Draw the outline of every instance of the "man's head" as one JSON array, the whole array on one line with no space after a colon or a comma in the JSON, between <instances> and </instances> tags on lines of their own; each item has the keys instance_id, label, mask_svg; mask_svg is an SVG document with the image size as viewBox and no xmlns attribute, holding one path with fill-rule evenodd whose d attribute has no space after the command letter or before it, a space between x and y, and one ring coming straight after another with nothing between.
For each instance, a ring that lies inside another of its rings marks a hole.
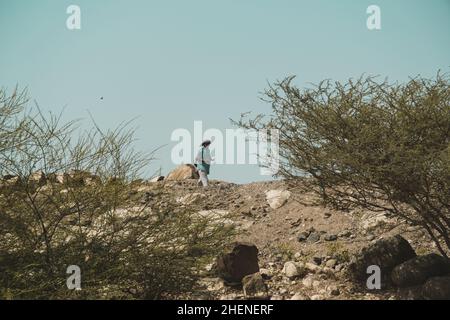
<instances>
[{"instance_id":1,"label":"man's head","mask_svg":"<svg viewBox=\"0 0 450 320\"><path fill-rule=\"evenodd\" d=\"M205 148L209 146L211 143L211 141L210 140L206 140L202 142L201 146L205 147Z\"/></svg>"}]
</instances>

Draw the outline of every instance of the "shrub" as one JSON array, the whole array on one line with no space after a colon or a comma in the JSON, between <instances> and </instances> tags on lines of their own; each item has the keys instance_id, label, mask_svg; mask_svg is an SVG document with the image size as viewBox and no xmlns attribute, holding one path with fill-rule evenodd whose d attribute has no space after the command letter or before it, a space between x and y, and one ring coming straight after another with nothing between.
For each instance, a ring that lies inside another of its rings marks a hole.
<instances>
[{"instance_id":1,"label":"shrub","mask_svg":"<svg viewBox=\"0 0 450 320\"><path fill-rule=\"evenodd\" d=\"M415 78L403 84L383 82L377 82L373 77L364 77L344 83L324 81L311 88L300 90L292 84L293 76L269 87L265 93L265 98L272 106L272 113L268 116L260 115L253 119L242 118L236 123L244 128L259 129L268 127L279 130L279 138L281 162L278 176L285 178L295 185L320 194L325 203L340 208L358 207L376 211L388 212L414 225L419 225L425 229L436 244L440 252L445 255L450 246L449 232L450 228L450 89L448 76L438 74L435 79Z\"/></svg>"},{"instance_id":2,"label":"shrub","mask_svg":"<svg viewBox=\"0 0 450 320\"><path fill-rule=\"evenodd\" d=\"M152 199L140 202L133 198L136 192L136 179L151 159L151 154L138 153L132 148L133 134L126 124L114 130L103 132L96 126L90 131L80 131L77 122L61 123L61 117L52 115L46 116L38 110L34 112L24 109L27 95L6 98L4 91L0 91L0 123L8 124L0 129L0 172L4 177L0 182L0 298L9 299L101 299L108 298L131 299L151 299L164 298L189 292L195 284L201 270L218 253L233 231L219 224L211 224L188 208L177 207L169 192L159 187L152 191ZM70 276L65 272L70 265L80 266L82 291L67 290L66 279Z\"/></svg>"}]
</instances>

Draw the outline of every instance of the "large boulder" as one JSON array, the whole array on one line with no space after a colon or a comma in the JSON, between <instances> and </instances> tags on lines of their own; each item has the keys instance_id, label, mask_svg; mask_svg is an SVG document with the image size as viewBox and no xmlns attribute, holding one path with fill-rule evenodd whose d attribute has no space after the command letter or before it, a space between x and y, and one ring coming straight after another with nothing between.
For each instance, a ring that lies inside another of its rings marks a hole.
<instances>
[{"instance_id":1,"label":"large boulder","mask_svg":"<svg viewBox=\"0 0 450 320\"><path fill-rule=\"evenodd\" d=\"M434 253L426 255L418 256L400 264L395 267L392 272L391 275L392 282L397 286L401 287L405 287L419 285L425 282L428 278L433 277L442 276L450 274L450 264L448 259Z\"/></svg>"},{"instance_id":2,"label":"large boulder","mask_svg":"<svg viewBox=\"0 0 450 320\"><path fill-rule=\"evenodd\" d=\"M432 300L450 300L450 276L443 277L434 277L429 279L424 285L422 290L422 294L425 299Z\"/></svg>"},{"instance_id":3,"label":"large boulder","mask_svg":"<svg viewBox=\"0 0 450 320\"><path fill-rule=\"evenodd\" d=\"M230 246L227 250L218 257L216 261L216 269L220 277L226 281L232 283L240 283L245 276L259 272L258 257L258 250L256 246L250 243L240 242L236 242Z\"/></svg>"},{"instance_id":4,"label":"large boulder","mask_svg":"<svg viewBox=\"0 0 450 320\"><path fill-rule=\"evenodd\" d=\"M291 192L286 190L270 190L266 192L266 199L269 205L272 209L277 209L283 206L291 196Z\"/></svg>"},{"instance_id":5,"label":"large boulder","mask_svg":"<svg viewBox=\"0 0 450 320\"><path fill-rule=\"evenodd\" d=\"M364 248L357 254L353 257L348 267L347 275L357 282L365 282L370 275L367 272L367 268L372 265L379 266L383 280L389 280L388 276L394 267L406 261L415 257L416 255L409 242L399 235L393 237L379 240L370 246Z\"/></svg>"},{"instance_id":6,"label":"large boulder","mask_svg":"<svg viewBox=\"0 0 450 320\"><path fill-rule=\"evenodd\" d=\"M197 170L195 166L191 164L184 164L179 166L172 171L170 172L165 180L181 180L194 179L198 179L199 177Z\"/></svg>"}]
</instances>

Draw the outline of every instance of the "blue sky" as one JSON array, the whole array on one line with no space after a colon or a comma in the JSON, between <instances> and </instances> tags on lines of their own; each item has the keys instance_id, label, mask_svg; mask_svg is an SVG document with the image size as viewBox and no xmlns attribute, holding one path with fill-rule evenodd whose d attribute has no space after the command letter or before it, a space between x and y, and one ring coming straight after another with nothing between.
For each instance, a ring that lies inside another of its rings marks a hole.
<instances>
[{"instance_id":1,"label":"blue sky","mask_svg":"<svg viewBox=\"0 0 450 320\"><path fill-rule=\"evenodd\" d=\"M265 112L270 108L258 98L267 84L290 75L297 75L296 84L301 87L325 79L343 80L366 73L401 81L415 75L434 76L439 68L448 72L450 65L450 0L370 0L194 0L190 1L112 0L0 0L0 86L12 89L16 84L28 87L30 94L44 110L60 111L65 107L65 119L88 118L88 110L102 128L117 126L122 121L136 118L134 124L138 127L136 148L150 150L163 145L151 170L161 167L164 174L174 167L169 156L175 143L170 141L171 132L179 127L193 131L194 120L202 120L205 128L232 129L229 118L238 118L242 111ZM212 168L211 178L237 182L247 182L267 179L255 165L219 165ZM366 7L376 3L381 9L382 30L369 31L366 26ZM69 31L66 27L66 8L72 4L80 5L82 30Z\"/></svg>"}]
</instances>

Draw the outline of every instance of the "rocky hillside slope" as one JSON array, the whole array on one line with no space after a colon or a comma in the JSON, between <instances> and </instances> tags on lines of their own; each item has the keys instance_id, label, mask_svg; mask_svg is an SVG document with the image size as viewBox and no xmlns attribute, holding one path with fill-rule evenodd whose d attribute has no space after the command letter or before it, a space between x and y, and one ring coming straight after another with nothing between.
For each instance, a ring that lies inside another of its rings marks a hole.
<instances>
[{"instance_id":1,"label":"rocky hillside slope","mask_svg":"<svg viewBox=\"0 0 450 320\"><path fill-rule=\"evenodd\" d=\"M412 254L422 256L436 251L434 244L424 232L417 227L407 225L384 213L376 213L359 210L348 212L337 211L318 205L314 206L302 204L312 200L313 195L291 190L281 181L263 182L241 185L219 181L211 181L209 188L199 187L194 176L182 175L178 173L175 178L165 179L159 178L139 189L144 194L156 186L168 189L175 195L178 203L191 206L204 213L226 216L240 231L236 240L256 246L259 268L259 272L256 276L244 278L244 284L226 282L218 275L215 261L208 267L197 291L186 298L209 299L243 299L254 298L285 299L401 299L422 298L422 287L415 284L402 289L386 285L380 290L369 290L364 286L359 286L349 279L347 270L350 262L360 255L361 248L369 248L381 240L400 234L413 249ZM446 265L443 271L431 271L430 276L450 273ZM449 289L449 277L443 281L438 281L440 286L443 282L448 286L440 291Z\"/></svg>"}]
</instances>

